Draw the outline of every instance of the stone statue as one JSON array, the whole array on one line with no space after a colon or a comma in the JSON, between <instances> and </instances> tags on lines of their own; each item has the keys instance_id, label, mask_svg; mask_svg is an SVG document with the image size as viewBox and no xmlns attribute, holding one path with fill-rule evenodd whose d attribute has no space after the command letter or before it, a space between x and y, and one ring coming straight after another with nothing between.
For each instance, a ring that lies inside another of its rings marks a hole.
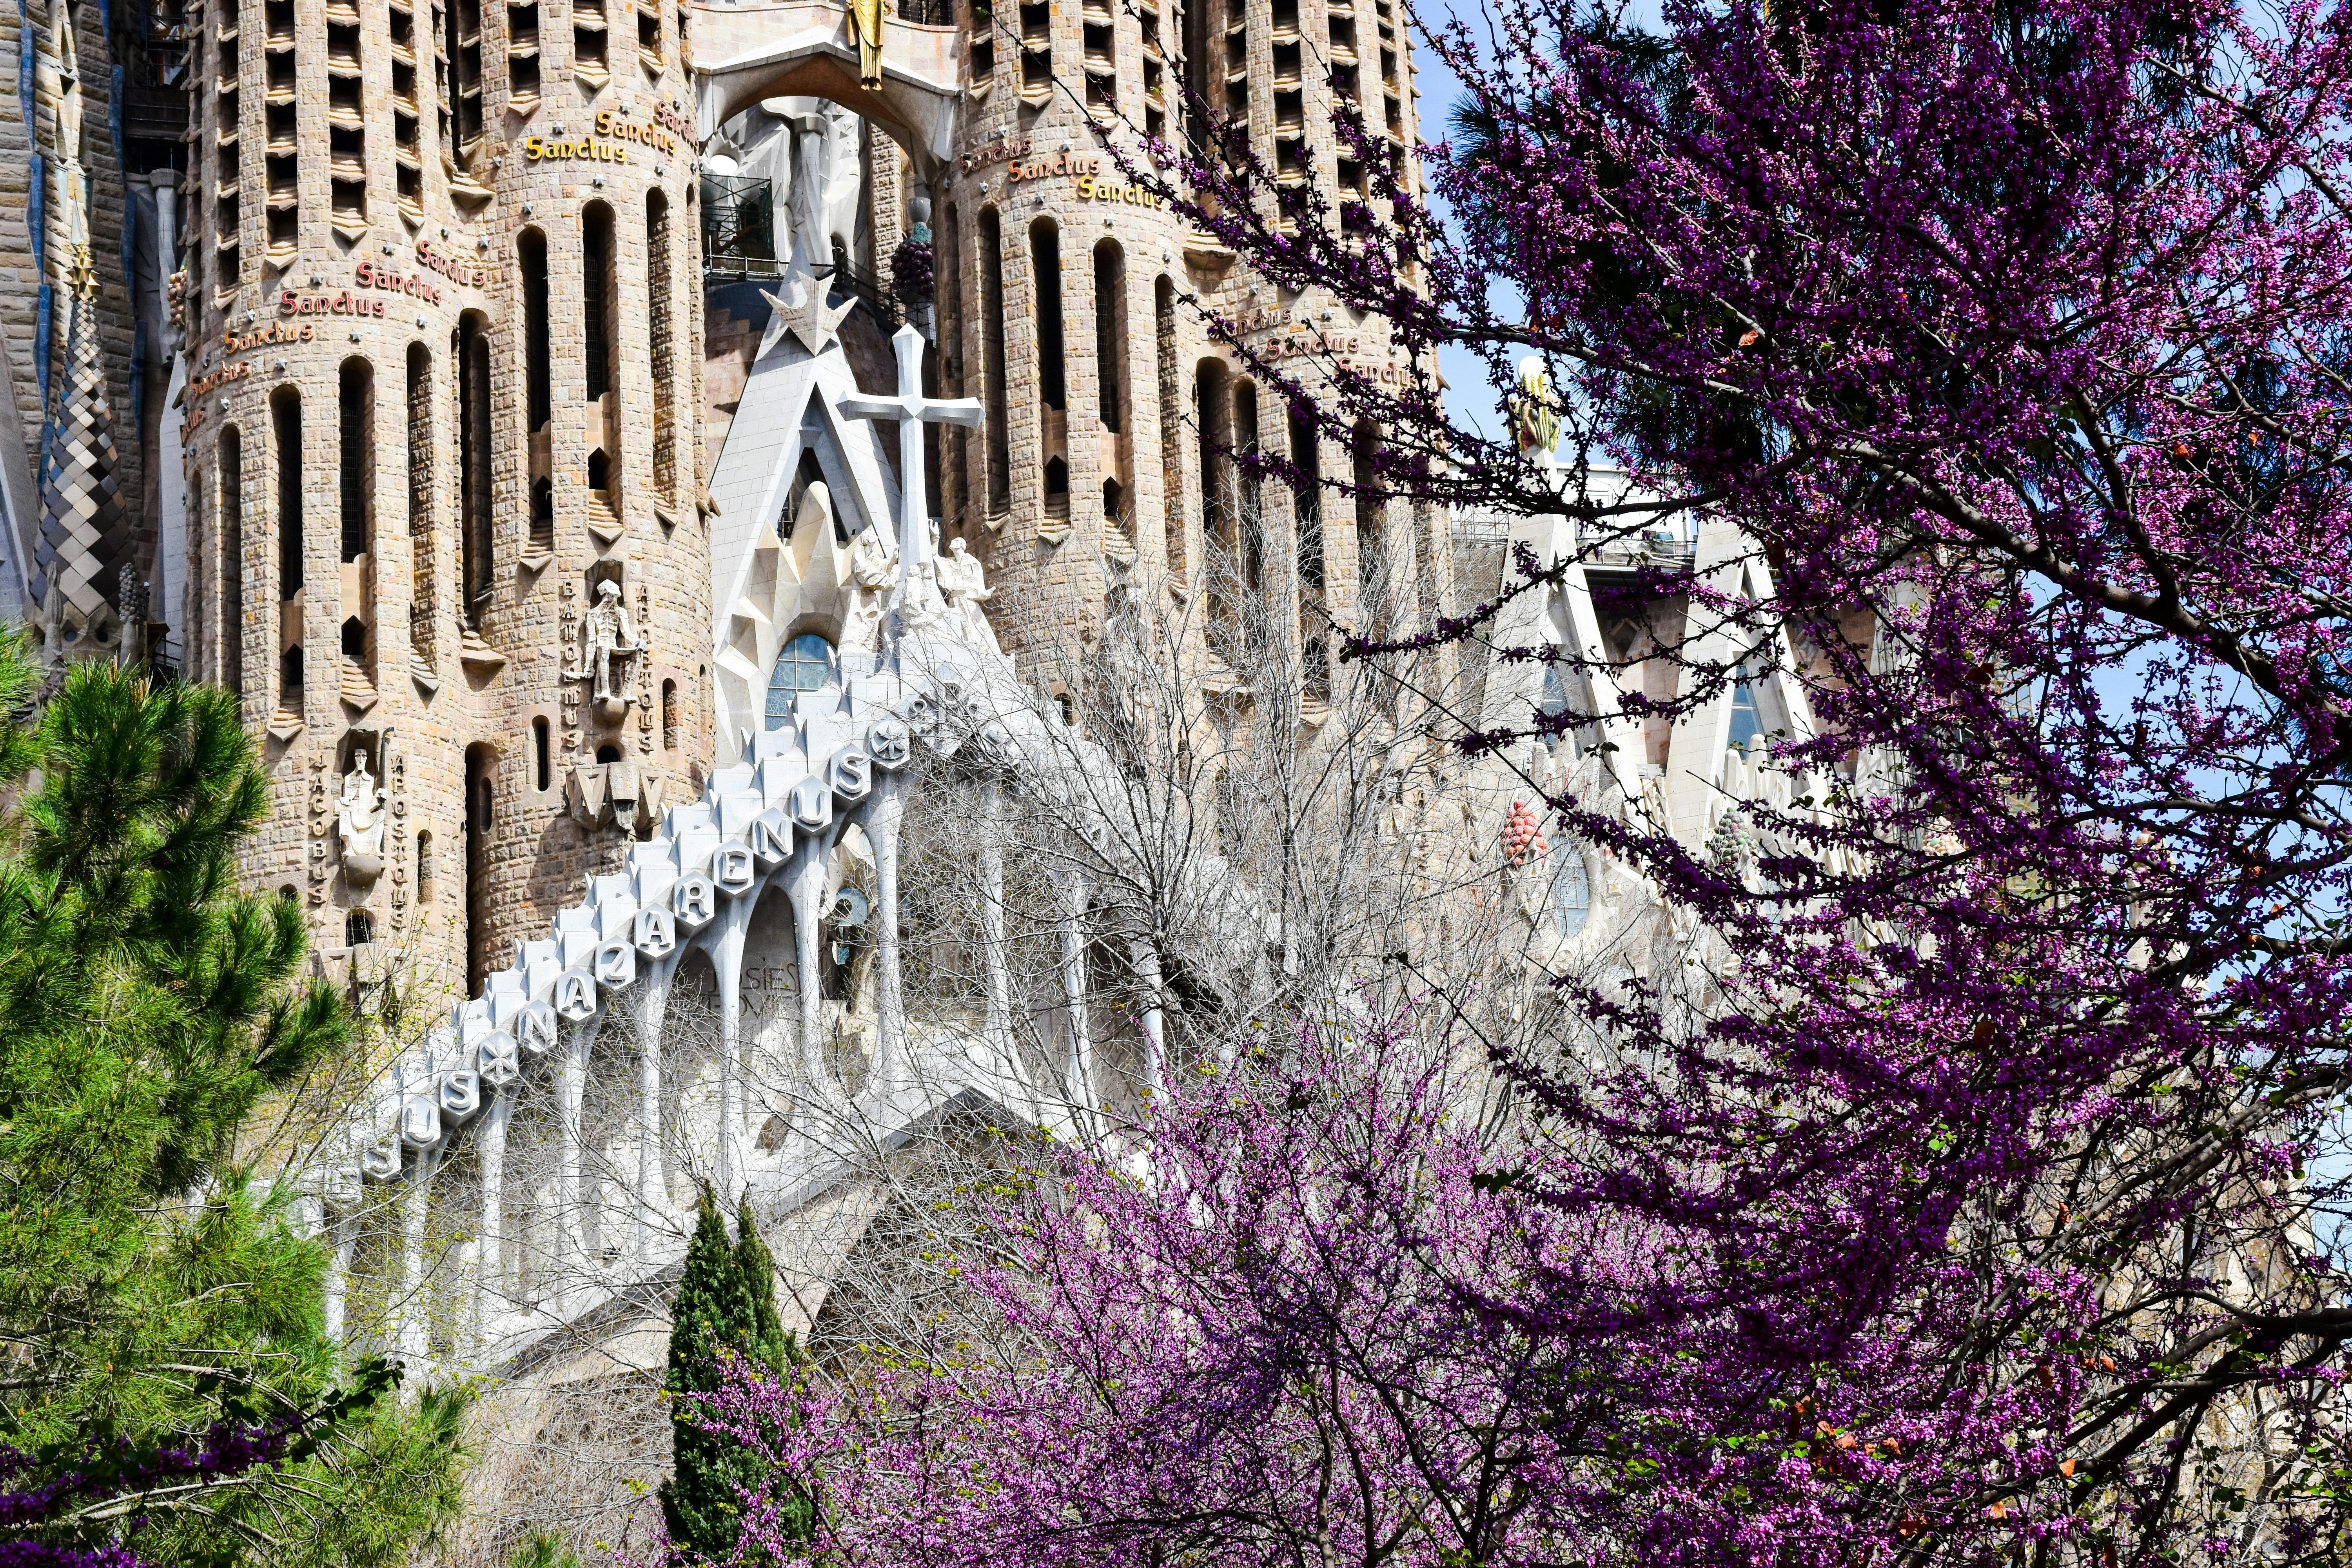
<instances>
[{"instance_id":1,"label":"stone statue","mask_svg":"<svg viewBox=\"0 0 2352 1568\"><path fill-rule=\"evenodd\" d=\"M364 744L354 747L351 767L343 776L336 823L342 867L347 881L360 885L371 884L383 871L385 791L370 771L370 752Z\"/></svg>"},{"instance_id":2,"label":"stone statue","mask_svg":"<svg viewBox=\"0 0 2352 1568\"><path fill-rule=\"evenodd\" d=\"M849 553L850 580L839 647L842 651L880 655L882 630L887 601L898 574L898 552L886 528L869 525L852 540ZM809 491L813 496L821 487L812 484Z\"/></svg>"},{"instance_id":3,"label":"stone statue","mask_svg":"<svg viewBox=\"0 0 2352 1568\"><path fill-rule=\"evenodd\" d=\"M648 645L636 637L621 597L619 584L608 577L598 584L596 604L582 618L579 634L579 666L566 674L566 679L583 679L593 681L593 697L599 702L626 703L632 700L638 682L639 668Z\"/></svg>"},{"instance_id":4,"label":"stone statue","mask_svg":"<svg viewBox=\"0 0 2352 1568\"><path fill-rule=\"evenodd\" d=\"M992 590L987 587L982 562L970 553L965 540L960 535L950 542L950 554L937 564L937 584L945 595L950 609L950 620L965 641L994 652L1002 651L982 607L982 602L992 596Z\"/></svg>"},{"instance_id":5,"label":"stone statue","mask_svg":"<svg viewBox=\"0 0 2352 1568\"><path fill-rule=\"evenodd\" d=\"M943 594L942 568L944 563L935 558L918 562L908 570L899 606L901 632L908 633L934 632L959 638L963 635L961 620Z\"/></svg>"}]
</instances>

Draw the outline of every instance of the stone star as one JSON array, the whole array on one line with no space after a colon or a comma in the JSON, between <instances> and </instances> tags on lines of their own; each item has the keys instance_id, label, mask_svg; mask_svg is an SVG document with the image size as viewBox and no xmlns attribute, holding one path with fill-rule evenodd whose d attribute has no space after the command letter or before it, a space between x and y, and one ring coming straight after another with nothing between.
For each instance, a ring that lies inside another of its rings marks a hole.
<instances>
[{"instance_id":1,"label":"stone star","mask_svg":"<svg viewBox=\"0 0 2352 1568\"><path fill-rule=\"evenodd\" d=\"M812 356L818 355L836 338L838 324L856 304L854 297L837 307L827 304L826 292L804 268L796 268L786 278L786 291L791 300L761 290L789 331L798 337Z\"/></svg>"}]
</instances>

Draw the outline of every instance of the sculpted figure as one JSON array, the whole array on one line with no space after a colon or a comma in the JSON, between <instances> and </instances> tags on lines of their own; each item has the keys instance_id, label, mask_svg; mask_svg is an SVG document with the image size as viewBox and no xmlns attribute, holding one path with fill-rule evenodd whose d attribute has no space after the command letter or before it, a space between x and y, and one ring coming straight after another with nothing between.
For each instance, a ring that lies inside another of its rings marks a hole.
<instances>
[{"instance_id":1,"label":"sculpted figure","mask_svg":"<svg viewBox=\"0 0 2352 1568\"><path fill-rule=\"evenodd\" d=\"M593 695L597 701L629 701L638 678L638 665L648 645L636 637L621 598L619 584L608 578L598 584L596 604L586 612L580 627L580 664L571 677L593 681Z\"/></svg>"},{"instance_id":2,"label":"sculpted figure","mask_svg":"<svg viewBox=\"0 0 2352 1568\"><path fill-rule=\"evenodd\" d=\"M869 525L851 542L849 561L851 580L840 647L844 650L879 655L885 610L898 575L898 553L886 529Z\"/></svg>"},{"instance_id":3,"label":"sculpted figure","mask_svg":"<svg viewBox=\"0 0 2352 1568\"><path fill-rule=\"evenodd\" d=\"M343 777L337 817L337 830L343 868L347 879L362 883L371 882L382 872L385 792L370 771L370 752L365 745L354 747L352 766Z\"/></svg>"},{"instance_id":4,"label":"sculpted figure","mask_svg":"<svg viewBox=\"0 0 2352 1568\"><path fill-rule=\"evenodd\" d=\"M859 50L859 84L869 90L883 86L882 58L885 9L881 0L850 0L848 10L851 34Z\"/></svg>"},{"instance_id":5,"label":"sculpted figure","mask_svg":"<svg viewBox=\"0 0 2352 1568\"><path fill-rule=\"evenodd\" d=\"M907 574L905 594L900 605L901 628L908 632L929 631L961 637L961 624L942 593L944 563L935 558L917 563Z\"/></svg>"},{"instance_id":6,"label":"sculpted figure","mask_svg":"<svg viewBox=\"0 0 2352 1568\"><path fill-rule=\"evenodd\" d=\"M950 622L967 642L992 651L1002 651L982 607L982 602L993 596L986 583L982 562L970 553L965 540L960 535L950 542L950 554L938 563L937 581L948 602Z\"/></svg>"}]
</instances>

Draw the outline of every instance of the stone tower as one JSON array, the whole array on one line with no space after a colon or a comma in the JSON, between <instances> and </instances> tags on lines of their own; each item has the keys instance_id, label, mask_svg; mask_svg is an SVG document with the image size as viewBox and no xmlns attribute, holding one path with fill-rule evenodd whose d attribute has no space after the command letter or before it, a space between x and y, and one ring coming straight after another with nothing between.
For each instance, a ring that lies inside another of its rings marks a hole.
<instances>
[{"instance_id":1,"label":"stone tower","mask_svg":"<svg viewBox=\"0 0 2352 1568\"><path fill-rule=\"evenodd\" d=\"M1265 609L1262 634L1288 639L1312 682L1331 622L1351 623L1367 582L1412 583L1431 593L1444 580L1444 530L1418 530L1370 483L1307 499L1244 479L1224 454L1255 448L1301 458L1300 466L1346 487L1370 479L1370 432L1351 448L1313 441L1203 328L1204 310L1235 322L1256 351L1311 382L1330 361L1395 374L1383 322L1358 321L1326 299L1283 296L1124 178L1108 153L1193 135L1183 90L1249 128L1255 152L1286 185L1313 184L1333 203L1368 184L1332 131L1335 110L1351 99L1402 157L1418 135L1411 62L1394 0L961 0L969 80L956 159L939 193L939 362L945 390L985 401L986 428L949 437L945 515L1002 584L997 617L1008 647L1033 647L1100 610L1107 591L1140 573L1173 610L1203 615L1215 679L1249 658L1234 619L1244 600Z\"/></svg>"},{"instance_id":2,"label":"stone tower","mask_svg":"<svg viewBox=\"0 0 2352 1568\"><path fill-rule=\"evenodd\" d=\"M757 342L763 299L794 255L788 232L759 276L704 270L704 141L764 104L800 117L793 159L831 149L826 204L848 169L856 235L802 233L801 247L877 349L892 251L928 220L937 251L927 390L983 402L984 426L929 433L928 490L942 532L986 562L1003 645L1017 655L1082 633L1120 588L1212 621L1212 680L1250 663L1239 606L1268 608L1251 636L1283 638L1313 686L1333 622L1353 624L1368 593L1437 595L1446 574L1443 528L1417 527L1368 479L1373 438L1313 445L1203 327L1204 310L1235 319L1271 358L1395 371L1381 329L1313 298L1283 298L1120 174L1111 150L1188 135L1182 84L1248 123L1270 165L1334 199L1366 184L1330 132L1339 98L1359 101L1402 156L1416 134L1410 63L1394 0L901 0L866 48L849 12L819 0L694 7L671 0L212 0L188 16L192 102L181 237L181 401L171 412L185 499L163 529L182 667L239 693L276 792L250 871L303 901L331 967L468 992L713 768L714 665L746 549L784 517L715 517L707 484L733 429L741 379L719 341ZM1307 500L1240 477L1228 450L1292 453L1334 487ZM805 183L778 221L805 228L822 204Z\"/></svg>"},{"instance_id":3,"label":"stone tower","mask_svg":"<svg viewBox=\"0 0 2352 1568\"><path fill-rule=\"evenodd\" d=\"M197 21L184 318L189 578L182 641L187 672L236 690L263 743L275 805L252 858L256 879L291 889L311 913L315 944L363 976L400 952L433 986L468 984L594 871L608 867L705 751L703 585L707 575L696 422L698 317L690 89L679 12L667 0L213 0ZM626 625L625 690L594 679L583 650L615 597Z\"/></svg>"}]
</instances>

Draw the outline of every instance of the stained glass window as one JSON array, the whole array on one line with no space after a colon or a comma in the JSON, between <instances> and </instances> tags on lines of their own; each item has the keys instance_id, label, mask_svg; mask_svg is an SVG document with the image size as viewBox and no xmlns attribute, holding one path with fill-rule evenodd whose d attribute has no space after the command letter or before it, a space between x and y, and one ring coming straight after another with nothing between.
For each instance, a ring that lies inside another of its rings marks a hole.
<instances>
[{"instance_id":1,"label":"stained glass window","mask_svg":"<svg viewBox=\"0 0 2352 1568\"><path fill-rule=\"evenodd\" d=\"M767 726L773 729L789 718L796 693L823 688L833 673L834 647L821 635L811 632L794 637L781 651L773 668L768 691L766 712Z\"/></svg>"}]
</instances>

